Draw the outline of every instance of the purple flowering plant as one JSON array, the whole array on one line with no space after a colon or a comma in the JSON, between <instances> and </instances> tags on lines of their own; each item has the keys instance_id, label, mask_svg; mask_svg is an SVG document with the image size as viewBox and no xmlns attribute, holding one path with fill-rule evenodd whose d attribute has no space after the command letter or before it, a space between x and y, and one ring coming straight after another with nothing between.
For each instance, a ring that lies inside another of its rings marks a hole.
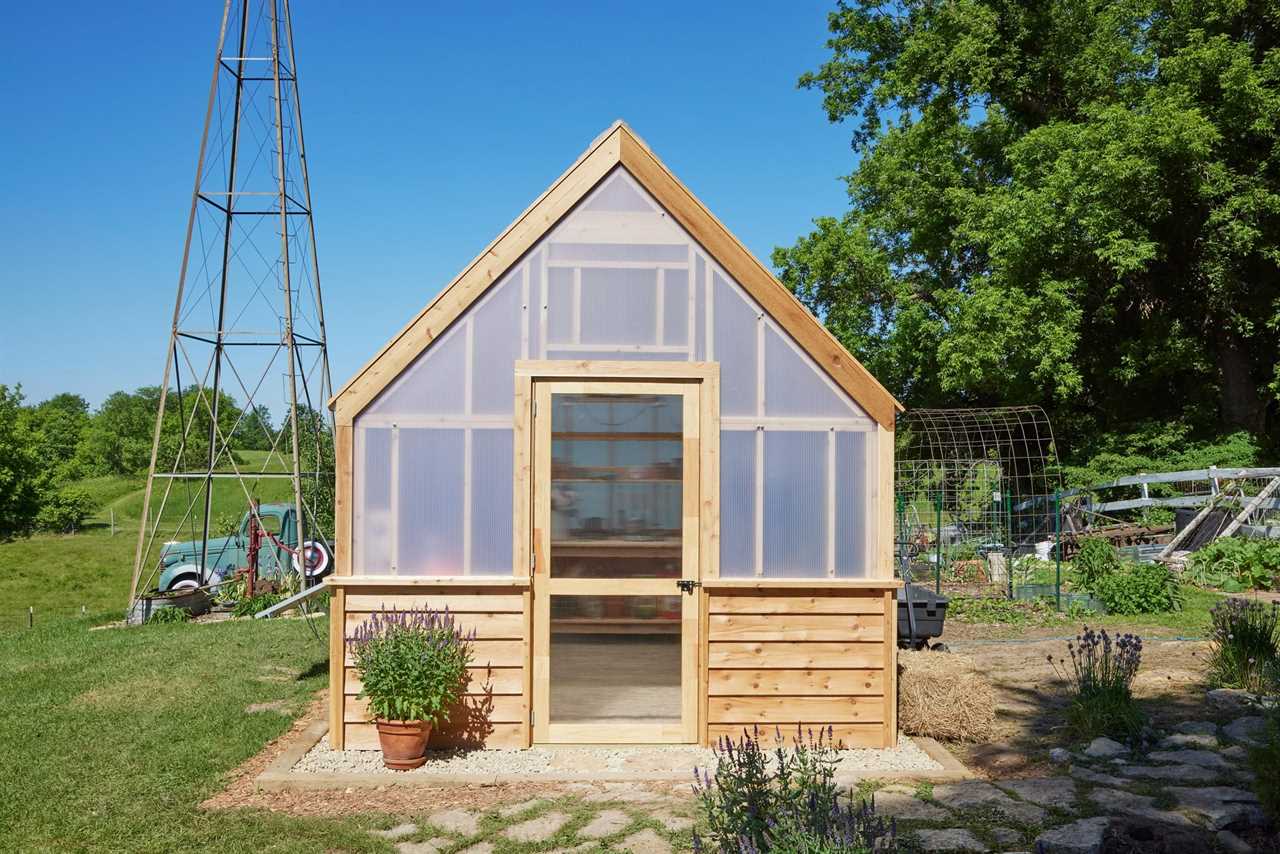
<instances>
[{"instance_id":1,"label":"purple flowering plant","mask_svg":"<svg viewBox=\"0 0 1280 854\"><path fill-rule=\"evenodd\" d=\"M376 612L345 639L363 686L359 697L368 699L370 713L378 720L423 721L434 725L448 720L450 711L462 696L468 678L467 669L471 661L475 631L464 632L448 610L420 609L400 610L393 609Z\"/></svg>"},{"instance_id":2,"label":"purple flowering plant","mask_svg":"<svg viewBox=\"0 0 1280 854\"><path fill-rule=\"evenodd\" d=\"M1140 666L1143 646L1141 637L1131 634L1109 635L1105 629L1096 631L1086 626L1074 641L1067 644L1069 659L1048 656L1048 660L1066 684L1069 700L1066 717L1069 729L1079 738L1090 739L1103 735L1131 739L1136 737L1142 729L1144 718L1132 695L1132 685Z\"/></svg>"},{"instance_id":3,"label":"purple flowering plant","mask_svg":"<svg viewBox=\"0 0 1280 854\"><path fill-rule=\"evenodd\" d=\"M788 747L780 729L775 728L773 749L764 748L759 727L735 740L723 735L715 746L715 769L694 769L694 789L706 820L708 838L694 834L694 851L722 854L762 854L766 852L857 852L892 849L896 829L892 821L876 816L873 802L840 804L834 778L838 755L831 728L803 731L799 728Z\"/></svg>"}]
</instances>

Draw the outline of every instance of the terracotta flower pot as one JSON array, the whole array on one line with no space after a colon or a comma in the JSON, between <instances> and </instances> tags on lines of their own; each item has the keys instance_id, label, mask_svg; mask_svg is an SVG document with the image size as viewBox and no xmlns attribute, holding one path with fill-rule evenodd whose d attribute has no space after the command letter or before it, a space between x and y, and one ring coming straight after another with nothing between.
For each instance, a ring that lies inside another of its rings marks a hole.
<instances>
[{"instance_id":1,"label":"terracotta flower pot","mask_svg":"<svg viewBox=\"0 0 1280 854\"><path fill-rule=\"evenodd\" d=\"M395 770L408 770L419 767L426 761L425 752L432 725L422 721L401 721L377 720L376 725L385 766Z\"/></svg>"}]
</instances>

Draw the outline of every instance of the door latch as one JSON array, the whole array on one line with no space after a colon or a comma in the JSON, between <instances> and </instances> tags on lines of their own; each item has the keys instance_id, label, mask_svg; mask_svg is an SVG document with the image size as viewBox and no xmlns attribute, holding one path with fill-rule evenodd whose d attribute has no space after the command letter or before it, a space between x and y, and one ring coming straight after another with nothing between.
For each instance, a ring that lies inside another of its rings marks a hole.
<instances>
[{"instance_id":1,"label":"door latch","mask_svg":"<svg viewBox=\"0 0 1280 854\"><path fill-rule=\"evenodd\" d=\"M689 579L681 579L677 581L678 588L683 592L687 594L692 594L695 588L700 587L701 585L700 581Z\"/></svg>"}]
</instances>

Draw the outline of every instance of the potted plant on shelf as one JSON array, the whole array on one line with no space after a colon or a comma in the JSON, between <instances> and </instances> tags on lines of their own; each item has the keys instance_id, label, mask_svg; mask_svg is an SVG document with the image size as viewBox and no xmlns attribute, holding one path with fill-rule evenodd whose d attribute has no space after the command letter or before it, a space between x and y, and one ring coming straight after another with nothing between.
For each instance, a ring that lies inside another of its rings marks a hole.
<instances>
[{"instance_id":1,"label":"potted plant on shelf","mask_svg":"<svg viewBox=\"0 0 1280 854\"><path fill-rule=\"evenodd\" d=\"M462 695L468 676L475 630L464 634L448 610L416 609L401 611L394 609L375 613L346 640L363 686L359 698L367 698L369 711L377 727L385 765L398 771L422 766L431 729L449 718L449 714Z\"/></svg>"}]
</instances>

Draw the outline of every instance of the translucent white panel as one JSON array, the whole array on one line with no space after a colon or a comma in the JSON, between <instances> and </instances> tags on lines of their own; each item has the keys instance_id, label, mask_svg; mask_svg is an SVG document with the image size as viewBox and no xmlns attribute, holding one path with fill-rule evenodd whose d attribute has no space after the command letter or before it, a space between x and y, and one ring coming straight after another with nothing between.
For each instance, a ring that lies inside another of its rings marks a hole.
<instances>
[{"instance_id":1,"label":"translucent white panel","mask_svg":"<svg viewBox=\"0 0 1280 854\"><path fill-rule=\"evenodd\" d=\"M512 573L512 552L513 432L505 429L477 429L472 431L471 511L471 575L506 575Z\"/></svg>"},{"instance_id":2,"label":"translucent white panel","mask_svg":"<svg viewBox=\"0 0 1280 854\"><path fill-rule=\"evenodd\" d=\"M582 209L592 211L652 211L654 206L648 199L648 194L638 187L628 175L621 170L615 170L603 183L599 189L584 203Z\"/></svg>"},{"instance_id":3,"label":"translucent white panel","mask_svg":"<svg viewBox=\"0 0 1280 854\"><path fill-rule=\"evenodd\" d=\"M466 335L463 323L456 323L444 336L435 342L404 371L365 411L371 414L414 415L454 415L463 413L465 400Z\"/></svg>"},{"instance_id":4,"label":"translucent white panel","mask_svg":"<svg viewBox=\"0 0 1280 854\"><path fill-rule=\"evenodd\" d=\"M464 455L464 430L400 428L399 433L398 470L397 571L400 575L463 575Z\"/></svg>"},{"instance_id":5,"label":"translucent white panel","mask_svg":"<svg viewBox=\"0 0 1280 854\"><path fill-rule=\"evenodd\" d=\"M841 577L866 577L869 572L872 539L869 514L869 490L874 474L873 433L851 432L836 432L836 475L835 574Z\"/></svg>"},{"instance_id":6,"label":"translucent white panel","mask_svg":"<svg viewBox=\"0 0 1280 854\"><path fill-rule=\"evenodd\" d=\"M772 577L818 577L826 575L825 551L827 518L826 505L827 432L774 431L765 433L764 464L764 575Z\"/></svg>"},{"instance_id":7,"label":"translucent white panel","mask_svg":"<svg viewBox=\"0 0 1280 854\"><path fill-rule=\"evenodd\" d=\"M812 361L800 353L769 324L766 328L765 379L765 414L771 416L794 417L828 417L848 418L863 414L844 394L833 389Z\"/></svg>"},{"instance_id":8,"label":"translucent white panel","mask_svg":"<svg viewBox=\"0 0 1280 854\"><path fill-rule=\"evenodd\" d=\"M486 296L486 301L473 312L472 413L513 415L514 395L514 363L521 355L521 323L522 319L520 273L518 268Z\"/></svg>"},{"instance_id":9,"label":"translucent white panel","mask_svg":"<svg viewBox=\"0 0 1280 854\"><path fill-rule=\"evenodd\" d=\"M663 344L674 346L687 346L688 340L689 307L688 274L687 270L669 269L664 271L663 316Z\"/></svg>"},{"instance_id":10,"label":"translucent white panel","mask_svg":"<svg viewBox=\"0 0 1280 854\"><path fill-rule=\"evenodd\" d=\"M757 311L719 273L715 271L713 295L714 334L713 359L721 364L721 410L723 416L757 415Z\"/></svg>"},{"instance_id":11,"label":"translucent white panel","mask_svg":"<svg viewBox=\"0 0 1280 854\"><path fill-rule=\"evenodd\" d=\"M617 269L599 268L581 269L581 341L590 344L634 344L655 343L656 299L657 270L628 268Z\"/></svg>"},{"instance_id":12,"label":"translucent white panel","mask_svg":"<svg viewBox=\"0 0 1280 854\"><path fill-rule=\"evenodd\" d=\"M527 320L529 339L529 358L538 358L543 351L541 338L542 334L540 327L543 305L543 296L541 290L541 282L545 267L545 252L541 250L534 250L525 262L528 269L528 301Z\"/></svg>"},{"instance_id":13,"label":"translucent white panel","mask_svg":"<svg viewBox=\"0 0 1280 854\"><path fill-rule=\"evenodd\" d=\"M548 347L558 343L573 343L573 328L574 306L573 283L574 270L567 268L549 267L547 271L548 282L547 313L548 318L547 331Z\"/></svg>"},{"instance_id":14,"label":"translucent white panel","mask_svg":"<svg viewBox=\"0 0 1280 854\"><path fill-rule=\"evenodd\" d=\"M612 261L654 263L681 263L687 261L687 246L683 244L662 244L658 245L593 243L589 244L569 243L551 241L549 245L549 257L554 262L577 262Z\"/></svg>"},{"instance_id":15,"label":"translucent white panel","mask_svg":"<svg viewBox=\"0 0 1280 854\"><path fill-rule=\"evenodd\" d=\"M721 456L720 464L721 536L720 559L720 574L725 577L753 576L755 567L755 483L756 431L726 431L721 432L720 444Z\"/></svg>"},{"instance_id":16,"label":"translucent white panel","mask_svg":"<svg viewBox=\"0 0 1280 854\"><path fill-rule=\"evenodd\" d=\"M355 436L355 458L357 463L353 476L356 497L353 522L353 574L384 574L390 572L392 519L391 500L391 429L370 428L357 430Z\"/></svg>"}]
</instances>

